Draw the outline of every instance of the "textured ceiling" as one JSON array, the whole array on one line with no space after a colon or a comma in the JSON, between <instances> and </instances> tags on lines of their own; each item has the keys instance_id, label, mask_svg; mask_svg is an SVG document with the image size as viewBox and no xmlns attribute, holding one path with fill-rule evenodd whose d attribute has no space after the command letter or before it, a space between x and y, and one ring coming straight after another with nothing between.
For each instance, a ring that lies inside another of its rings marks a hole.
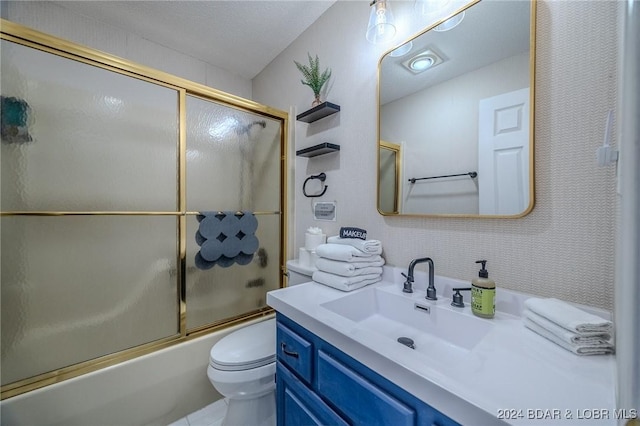
<instances>
[{"instance_id":1,"label":"textured ceiling","mask_svg":"<svg viewBox=\"0 0 640 426\"><path fill-rule=\"evenodd\" d=\"M235 0L197 1L93 1L53 1L75 12L109 24L216 66L249 79L254 77L333 4L335 0L267 0L257 1Z\"/></svg>"}]
</instances>

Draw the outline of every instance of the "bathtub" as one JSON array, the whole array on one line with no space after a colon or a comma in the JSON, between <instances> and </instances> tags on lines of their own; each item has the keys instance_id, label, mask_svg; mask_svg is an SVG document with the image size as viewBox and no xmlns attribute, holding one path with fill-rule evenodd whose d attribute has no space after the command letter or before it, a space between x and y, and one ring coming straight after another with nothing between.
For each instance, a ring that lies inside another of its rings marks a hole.
<instances>
[{"instance_id":1,"label":"bathtub","mask_svg":"<svg viewBox=\"0 0 640 426\"><path fill-rule=\"evenodd\" d=\"M166 425L220 399L221 395L217 393L209 381L206 373L210 348L224 336L242 326L274 317L271 315L204 336L106 368L4 400L0 402L1 424L8 426L27 425L31 426L50 425L80 426L93 425L123 426L144 425Z\"/></svg>"}]
</instances>

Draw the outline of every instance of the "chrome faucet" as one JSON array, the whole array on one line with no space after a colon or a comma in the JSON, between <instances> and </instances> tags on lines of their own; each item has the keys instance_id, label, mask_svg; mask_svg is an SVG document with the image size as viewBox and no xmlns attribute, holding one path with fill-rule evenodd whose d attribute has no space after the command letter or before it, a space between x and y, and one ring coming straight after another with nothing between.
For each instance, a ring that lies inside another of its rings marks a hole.
<instances>
[{"instance_id":1,"label":"chrome faucet","mask_svg":"<svg viewBox=\"0 0 640 426\"><path fill-rule=\"evenodd\" d=\"M410 262L407 274L402 273L406 280L403 286L403 292L409 293L413 293L412 284L414 281L414 269L417 264L427 262L429 266L428 285L426 295L426 299L431 300L437 300L436 293L436 289L434 283L434 264L431 258L425 257L427 258L421 258L415 259Z\"/></svg>"}]
</instances>

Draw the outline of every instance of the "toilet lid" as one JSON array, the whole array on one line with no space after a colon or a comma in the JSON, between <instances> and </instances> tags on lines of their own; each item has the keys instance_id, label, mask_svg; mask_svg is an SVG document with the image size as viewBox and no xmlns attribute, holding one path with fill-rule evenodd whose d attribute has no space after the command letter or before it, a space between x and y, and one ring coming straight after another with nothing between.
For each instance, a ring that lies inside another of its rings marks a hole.
<instances>
[{"instance_id":1,"label":"toilet lid","mask_svg":"<svg viewBox=\"0 0 640 426\"><path fill-rule=\"evenodd\" d=\"M270 319L240 329L224 337L213 346L210 352L210 365L214 368L227 371L244 370L255 368L275 362L276 328L275 319Z\"/></svg>"}]
</instances>

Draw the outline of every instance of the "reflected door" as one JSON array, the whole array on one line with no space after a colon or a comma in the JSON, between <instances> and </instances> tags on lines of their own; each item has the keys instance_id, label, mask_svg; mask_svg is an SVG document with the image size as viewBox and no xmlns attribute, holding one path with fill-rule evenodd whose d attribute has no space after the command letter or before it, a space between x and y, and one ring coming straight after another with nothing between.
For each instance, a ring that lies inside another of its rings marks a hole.
<instances>
[{"instance_id":1,"label":"reflected door","mask_svg":"<svg viewBox=\"0 0 640 426\"><path fill-rule=\"evenodd\" d=\"M479 104L479 164L478 168L479 194L479 214L484 215L516 215L526 210L529 197L529 137L529 87L482 100Z\"/></svg>"}]
</instances>

